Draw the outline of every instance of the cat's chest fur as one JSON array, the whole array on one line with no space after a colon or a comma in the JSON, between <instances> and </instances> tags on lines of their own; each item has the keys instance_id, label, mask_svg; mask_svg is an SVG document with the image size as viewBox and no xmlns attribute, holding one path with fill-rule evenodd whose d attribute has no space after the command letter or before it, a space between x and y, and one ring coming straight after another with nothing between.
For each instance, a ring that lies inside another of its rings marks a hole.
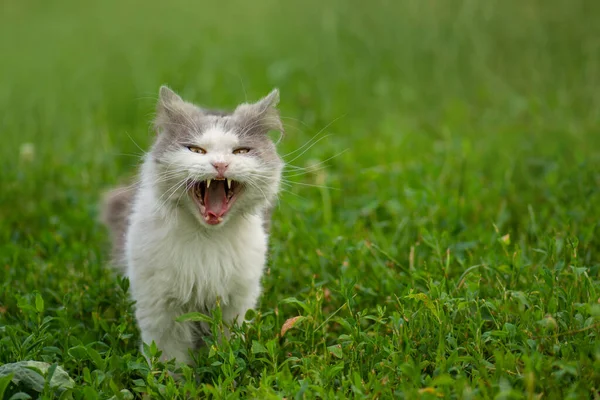
<instances>
[{"instance_id":1,"label":"cat's chest fur","mask_svg":"<svg viewBox=\"0 0 600 400\"><path fill-rule=\"evenodd\" d=\"M209 233L198 230L197 223L183 212L172 218L147 212L133 213L127 240L127 255L130 260L128 274L132 284L132 290L138 292L136 296L157 296L186 310L195 309L209 309L213 307L216 299L220 298L223 305L235 302L237 297L259 289L260 279L266 255L267 241L260 217L250 215ZM139 207L143 210L144 204Z\"/></svg>"}]
</instances>

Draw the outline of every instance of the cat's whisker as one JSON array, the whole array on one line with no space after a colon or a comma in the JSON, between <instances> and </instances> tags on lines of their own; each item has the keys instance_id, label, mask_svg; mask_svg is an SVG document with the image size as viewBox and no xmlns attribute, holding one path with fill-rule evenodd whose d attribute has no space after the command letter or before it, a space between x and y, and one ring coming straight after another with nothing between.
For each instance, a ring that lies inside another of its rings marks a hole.
<instances>
[{"instance_id":1,"label":"cat's whisker","mask_svg":"<svg viewBox=\"0 0 600 400\"><path fill-rule=\"evenodd\" d=\"M157 211L160 210L168 210L171 209L166 207L166 206L169 202L171 199L183 185L184 184L178 184L174 189L170 191L170 195L165 199L157 206Z\"/></svg>"},{"instance_id":2,"label":"cat's whisker","mask_svg":"<svg viewBox=\"0 0 600 400\"><path fill-rule=\"evenodd\" d=\"M177 190L177 188L181 186L182 182L177 182L172 185L166 190L163 193L157 200L157 204L158 202L159 204L156 209L161 209L166 203L167 199L164 201L162 201L165 196L169 196L167 195L172 192Z\"/></svg>"},{"instance_id":3,"label":"cat's whisker","mask_svg":"<svg viewBox=\"0 0 600 400\"><path fill-rule=\"evenodd\" d=\"M286 162L292 163L293 162L304 155L307 152L311 149L317 144L323 140L333 135L331 134L327 134L317 139L292 159ZM302 148L307 145L306 144L304 146L297 150L303 149ZM297 151L294 151L289 154L293 154ZM282 157L285 162L285 157L286 156Z\"/></svg>"},{"instance_id":4,"label":"cat's whisker","mask_svg":"<svg viewBox=\"0 0 600 400\"><path fill-rule=\"evenodd\" d=\"M282 125L287 129L292 129L297 131L301 133L302 133L306 132L304 131L300 128L294 125L284 122L282 122Z\"/></svg>"},{"instance_id":5,"label":"cat's whisker","mask_svg":"<svg viewBox=\"0 0 600 400\"><path fill-rule=\"evenodd\" d=\"M111 154L114 156L125 157L131 157L141 159L146 155L144 154L126 153L115 153Z\"/></svg>"},{"instance_id":6,"label":"cat's whisker","mask_svg":"<svg viewBox=\"0 0 600 400\"><path fill-rule=\"evenodd\" d=\"M236 74L237 76L240 81L242 88L244 94L245 102L248 102L248 98L245 86L241 74L237 73Z\"/></svg>"},{"instance_id":7,"label":"cat's whisker","mask_svg":"<svg viewBox=\"0 0 600 400\"><path fill-rule=\"evenodd\" d=\"M126 134L135 146L144 154L146 153L132 137L129 133L126 132Z\"/></svg>"},{"instance_id":8,"label":"cat's whisker","mask_svg":"<svg viewBox=\"0 0 600 400\"><path fill-rule=\"evenodd\" d=\"M181 191L180 195L179 195L177 200L175 209L177 214L182 197L190 190L193 185L192 183L188 181L188 182L186 185L186 186L185 190Z\"/></svg>"},{"instance_id":9,"label":"cat's whisker","mask_svg":"<svg viewBox=\"0 0 600 400\"><path fill-rule=\"evenodd\" d=\"M268 203L268 198L262 189L262 188L252 181L250 180L248 180L247 183L251 186L255 188L260 191L263 196L266 202L267 201Z\"/></svg>"},{"instance_id":10,"label":"cat's whisker","mask_svg":"<svg viewBox=\"0 0 600 400\"><path fill-rule=\"evenodd\" d=\"M286 172L285 168L283 172L284 176L297 176L295 175L286 175L289 174L295 174L299 175L313 173L326 169L330 166L323 163L319 163L322 165L311 165L310 167L304 168L291 169L287 171Z\"/></svg>"},{"instance_id":11,"label":"cat's whisker","mask_svg":"<svg viewBox=\"0 0 600 400\"><path fill-rule=\"evenodd\" d=\"M323 189L340 190L342 190L339 188L322 185L305 183L302 182L288 181L282 179L282 182L288 183L292 185L299 185L303 186L319 188Z\"/></svg>"},{"instance_id":12,"label":"cat's whisker","mask_svg":"<svg viewBox=\"0 0 600 400\"><path fill-rule=\"evenodd\" d=\"M280 181L279 184L281 186L290 187L293 185L287 182ZM264 181L266 180L259 178L255 178L261 181L260 182L266 185L270 184L272 182Z\"/></svg>"},{"instance_id":13,"label":"cat's whisker","mask_svg":"<svg viewBox=\"0 0 600 400\"><path fill-rule=\"evenodd\" d=\"M307 128L310 128L310 126L303 121L299 119L291 117L281 116L279 117L282 119L286 119L291 120L297 122L301 124Z\"/></svg>"},{"instance_id":14,"label":"cat's whisker","mask_svg":"<svg viewBox=\"0 0 600 400\"><path fill-rule=\"evenodd\" d=\"M272 182L273 177L270 175L266 175L255 172L253 172L249 174L249 177L253 178L254 177L263 178L265 183L269 183Z\"/></svg>"},{"instance_id":15,"label":"cat's whisker","mask_svg":"<svg viewBox=\"0 0 600 400\"><path fill-rule=\"evenodd\" d=\"M295 193L285 188L280 187L278 191L288 193L306 200L306 198ZM293 186L289 184L284 182L280 182L280 185L284 185L288 187L289 187ZM258 180L262 183L267 183L262 180ZM277 200L279 205L279 203L280 199L278 198Z\"/></svg>"},{"instance_id":16,"label":"cat's whisker","mask_svg":"<svg viewBox=\"0 0 600 400\"><path fill-rule=\"evenodd\" d=\"M317 140L305 149L300 153L290 160L284 160L287 161L285 162L290 164L301 157L307 152L324 139L328 138L329 137L333 135L329 134L324 136L323 136Z\"/></svg>"},{"instance_id":17,"label":"cat's whisker","mask_svg":"<svg viewBox=\"0 0 600 400\"><path fill-rule=\"evenodd\" d=\"M280 189L284 190L282 188L283 185L283 188L291 188L292 186L291 184L286 182L281 182L280 180L279 185ZM271 183L259 178L256 179L261 183L267 185Z\"/></svg>"},{"instance_id":18,"label":"cat's whisker","mask_svg":"<svg viewBox=\"0 0 600 400\"><path fill-rule=\"evenodd\" d=\"M343 150L324 160L314 164L312 164L306 167L295 166L291 164L286 164L283 169L287 168L290 168L300 170L307 170L313 168L314 168L327 162L335 158L340 156L349 150L349 148L347 148Z\"/></svg>"},{"instance_id":19,"label":"cat's whisker","mask_svg":"<svg viewBox=\"0 0 600 400\"><path fill-rule=\"evenodd\" d=\"M122 186L122 190L137 190L145 185L150 186L163 182L176 177L180 173L176 171L172 171L170 175L164 176L159 176L155 179L149 182L146 182L142 180L137 180L128 185Z\"/></svg>"},{"instance_id":20,"label":"cat's whisker","mask_svg":"<svg viewBox=\"0 0 600 400\"><path fill-rule=\"evenodd\" d=\"M256 183L260 183L264 185L268 185L272 183L267 180L262 178L263 177L257 176L251 176L253 177L248 177L253 180L252 183L256 185L258 184ZM280 182L280 190L286 190L285 188L281 188L281 186L290 187L291 187L291 185L285 182Z\"/></svg>"},{"instance_id":21,"label":"cat's whisker","mask_svg":"<svg viewBox=\"0 0 600 400\"><path fill-rule=\"evenodd\" d=\"M307 200L307 198L291 191L287 189L283 188L280 189L281 192L289 194L302 199L305 200Z\"/></svg>"},{"instance_id":22,"label":"cat's whisker","mask_svg":"<svg viewBox=\"0 0 600 400\"><path fill-rule=\"evenodd\" d=\"M340 119L345 116L345 114L334 119L317 132L312 138L299 148L289 153L282 156L283 159L304 149L307 145L311 145L307 149L303 151L293 159L288 162L292 162L301 156L307 151L311 148L317 143L333 134L328 134L319 138L319 135L336 122Z\"/></svg>"},{"instance_id":23,"label":"cat's whisker","mask_svg":"<svg viewBox=\"0 0 600 400\"><path fill-rule=\"evenodd\" d=\"M324 185L312 184L301 182L293 181L288 179L282 178L280 182L280 185L285 185L290 187L296 185L326 189L337 190L341 190L340 188L332 187Z\"/></svg>"},{"instance_id":24,"label":"cat's whisker","mask_svg":"<svg viewBox=\"0 0 600 400\"><path fill-rule=\"evenodd\" d=\"M320 130L300 147L296 149L281 156L281 158L285 160L285 158L303 150L305 147L310 145L313 141L319 141L326 137L331 136L331 134L327 134L324 136L319 138L319 137L323 131L324 130Z\"/></svg>"},{"instance_id":25,"label":"cat's whisker","mask_svg":"<svg viewBox=\"0 0 600 400\"><path fill-rule=\"evenodd\" d=\"M305 171L295 172L294 171L288 172L292 174L284 174L283 177L286 178L290 178L295 177L302 176L315 173L327 169L328 166L325 165L321 166L321 167Z\"/></svg>"},{"instance_id":26,"label":"cat's whisker","mask_svg":"<svg viewBox=\"0 0 600 400\"><path fill-rule=\"evenodd\" d=\"M168 169L163 172L158 173L156 177L158 179L155 181L150 181L147 183L151 183L158 182L160 178L161 179L164 178L169 179L182 174L179 170L168 170ZM140 182L142 182L141 179Z\"/></svg>"},{"instance_id":27,"label":"cat's whisker","mask_svg":"<svg viewBox=\"0 0 600 400\"><path fill-rule=\"evenodd\" d=\"M173 185L171 188L164 192L158 200L160 202L163 197L168 193L170 193L170 195L163 201L159 207L159 208L163 208L171 198L182 186L187 184L188 180L187 178L180 182Z\"/></svg>"}]
</instances>

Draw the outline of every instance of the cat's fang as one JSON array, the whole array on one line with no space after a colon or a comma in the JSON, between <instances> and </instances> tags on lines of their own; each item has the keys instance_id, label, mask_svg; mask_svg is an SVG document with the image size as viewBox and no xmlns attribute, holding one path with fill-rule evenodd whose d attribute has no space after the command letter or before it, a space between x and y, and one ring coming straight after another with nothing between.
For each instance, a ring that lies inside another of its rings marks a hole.
<instances>
[{"instance_id":1,"label":"cat's fang","mask_svg":"<svg viewBox=\"0 0 600 400\"><path fill-rule=\"evenodd\" d=\"M228 189L231 189L232 181L231 179L227 178L227 181Z\"/></svg>"},{"instance_id":2,"label":"cat's fang","mask_svg":"<svg viewBox=\"0 0 600 400\"><path fill-rule=\"evenodd\" d=\"M210 187L211 179L207 179L206 184L207 188L209 188Z\"/></svg>"}]
</instances>

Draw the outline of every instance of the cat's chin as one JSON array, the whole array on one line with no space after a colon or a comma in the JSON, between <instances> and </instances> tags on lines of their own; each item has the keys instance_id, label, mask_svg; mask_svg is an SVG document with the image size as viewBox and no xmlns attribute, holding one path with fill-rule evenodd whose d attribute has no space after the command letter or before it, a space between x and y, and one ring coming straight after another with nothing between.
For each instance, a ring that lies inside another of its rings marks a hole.
<instances>
[{"instance_id":1,"label":"cat's chin","mask_svg":"<svg viewBox=\"0 0 600 400\"><path fill-rule=\"evenodd\" d=\"M189 188L188 193L199 213L200 220L209 225L219 225L225 221L233 205L243 190L243 184L234 180L226 179L207 179L209 180L189 182Z\"/></svg>"}]
</instances>

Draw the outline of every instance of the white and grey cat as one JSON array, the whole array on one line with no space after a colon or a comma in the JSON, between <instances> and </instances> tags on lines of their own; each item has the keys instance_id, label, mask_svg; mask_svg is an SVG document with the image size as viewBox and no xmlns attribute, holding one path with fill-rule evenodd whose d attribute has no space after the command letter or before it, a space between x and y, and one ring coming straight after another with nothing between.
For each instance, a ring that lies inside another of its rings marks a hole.
<instances>
[{"instance_id":1,"label":"white and grey cat","mask_svg":"<svg viewBox=\"0 0 600 400\"><path fill-rule=\"evenodd\" d=\"M154 144L143 160L138 186L117 188L108 194L104 202L103 219L112 233L114 257L129 278L132 298L136 301L135 312L143 343L155 342L166 360L174 358L181 363L191 363L189 350L199 346L206 328L190 322L181 323L174 320L182 313L197 311L210 314L219 297L225 323L243 319L248 309L255 307L261 290L260 282L266 259L268 232L271 210L279 189L283 163L267 133L272 130L284 131L276 107L280 95L276 89L257 103L240 105L231 113L211 111L186 102L164 85L160 89L155 124L157 134Z\"/></svg>"}]
</instances>

